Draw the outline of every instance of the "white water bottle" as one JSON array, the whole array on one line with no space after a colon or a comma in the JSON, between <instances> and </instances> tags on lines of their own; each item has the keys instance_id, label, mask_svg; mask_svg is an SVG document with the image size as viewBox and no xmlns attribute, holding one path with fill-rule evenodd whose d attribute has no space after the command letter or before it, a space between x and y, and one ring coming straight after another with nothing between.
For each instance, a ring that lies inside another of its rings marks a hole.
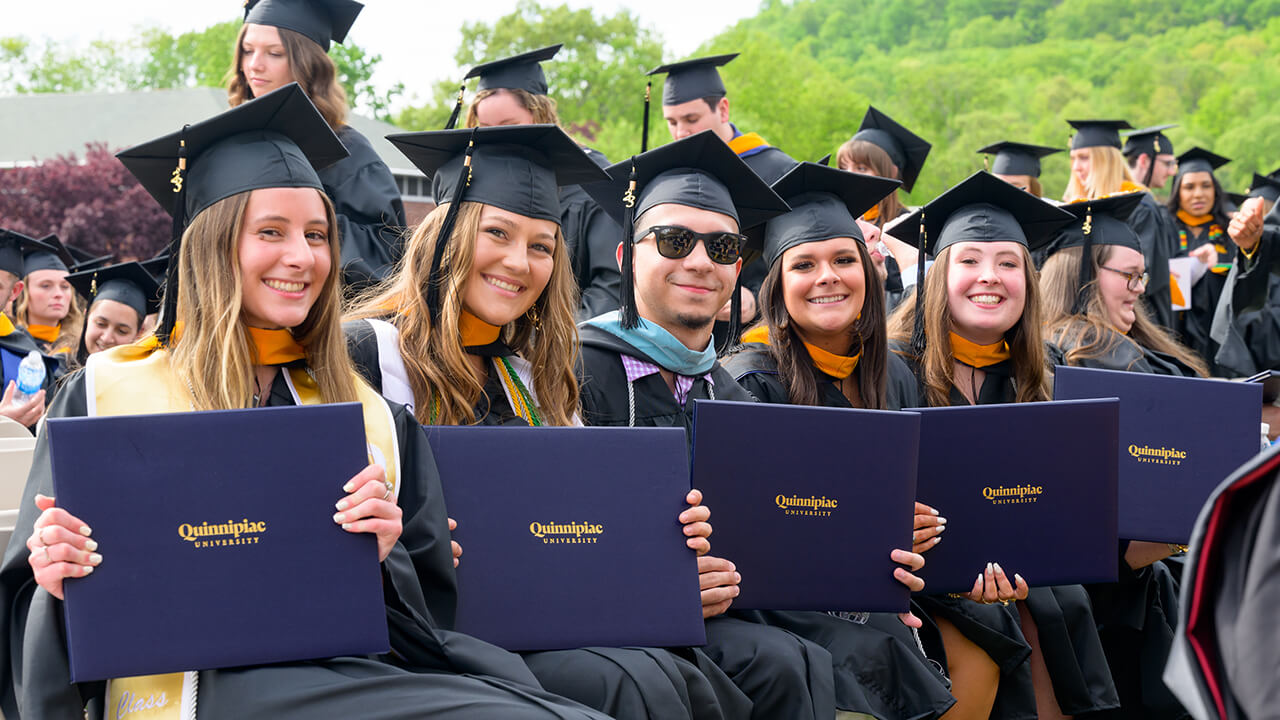
<instances>
[{"instance_id":1,"label":"white water bottle","mask_svg":"<svg viewBox=\"0 0 1280 720\"><path fill-rule=\"evenodd\" d=\"M14 403L21 404L26 402L40 391L45 381L46 373L46 368L40 353L33 350L20 362L16 384L15 393L13 399Z\"/></svg>"}]
</instances>

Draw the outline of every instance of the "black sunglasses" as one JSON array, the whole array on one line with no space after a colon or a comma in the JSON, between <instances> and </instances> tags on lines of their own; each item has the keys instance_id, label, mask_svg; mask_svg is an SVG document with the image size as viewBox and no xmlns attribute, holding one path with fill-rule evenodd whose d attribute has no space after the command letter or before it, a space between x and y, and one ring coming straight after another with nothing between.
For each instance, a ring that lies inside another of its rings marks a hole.
<instances>
[{"instance_id":1,"label":"black sunglasses","mask_svg":"<svg viewBox=\"0 0 1280 720\"><path fill-rule=\"evenodd\" d=\"M739 233L721 232L699 233L683 227L659 225L651 227L636 234L634 241L639 242L650 235L654 236L659 254L665 258L678 259L689 255L698 241L702 241L709 259L718 264L731 265L741 257L741 250L747 239L745 235Z\"/></svg>"}]
</instances>

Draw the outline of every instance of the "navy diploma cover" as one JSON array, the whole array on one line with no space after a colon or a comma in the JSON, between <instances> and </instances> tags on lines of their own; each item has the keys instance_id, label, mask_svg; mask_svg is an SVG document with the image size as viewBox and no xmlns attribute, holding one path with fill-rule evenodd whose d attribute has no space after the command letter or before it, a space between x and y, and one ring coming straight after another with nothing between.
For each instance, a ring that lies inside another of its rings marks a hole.
<instances>
[{"instance_id":1,"label":"navy diploma cover","mask_svg":"<svg viewBox=\"0 0 1280 720\"><path fill-rule=\"evenodd\" d=\"M332 520L344 484L368 464L361 406L355 403L148 415L49 419L47 430L57 504L88 523L105 559L90 576L65 580L65 618L71 679L76 682L387 651L389 645L375 536L345 532Z\"/></svg>"},{"instance_id":2,"label":"navy diploma cover","mask_svg":"<svg viewBox=\"0 0 1280 720\"><path fill-rule=\"evenodd\" d=\"M1054 396L1059 399L1114 397L1120 398L1119 447L1120 538L1160 542L1188 543L1200 509L1215 488L1239 466L1258 453L1263 385L1210 379L1174 377L1109 370L1057 367Z\"/></svg>"},{"instance_id":3,"label":"navy diploma cover","mask_svg":"<svg viewBox=\"0 0 1280 720\"><path fill-rule=\"evenodd\" d=\"M433 448L450 516L459 522L454 537L464 549L458 571L457 630L513 651L562 649L595 646L690 646L706 644L695 553L687 547L678 517L688 506L684 499L689 491L685 434L681 429L627 428L430 426L423 428Z\"/></svg>"},{"instance_id":4,"label":"navy diploma cover","mask_svg":"<svg viewBox=\"0 0 1280 720\"><path fill-rule=\"evenodd\" d=\"M937 509L948 521L940 543L926 553L923 575L928 593L969 592L988 562L1000 563L1012 583L1017 572L1030 584L1040 586L1115 581L1117 577L1117 470L1119 401L1105 400L1003 404L920 409L921 423L918 500Z\"/></svg>"},{"instance_id":5,"label":"navy diploma cover","mask_svg":"<svg viewBox=\"0 0 1280 720\"><path fill-rule=\"evenodd\" d=\"M698 400L695 404L692 477L712 511L712 555L732 560L741 574L740 594L732 603L736 609L828 610L906 612L909 605L909 590L893 577L892 549L911 549L920 417L917 413Z\"/></svg>"}]
</instances>

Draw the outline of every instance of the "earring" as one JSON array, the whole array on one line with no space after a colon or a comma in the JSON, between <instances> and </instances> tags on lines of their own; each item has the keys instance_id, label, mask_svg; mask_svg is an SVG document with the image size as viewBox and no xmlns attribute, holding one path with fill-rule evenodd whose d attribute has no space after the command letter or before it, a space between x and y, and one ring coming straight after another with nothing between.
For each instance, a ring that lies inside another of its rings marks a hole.
<instances>
[{"instance_id":1,"label":"earring","mask_svg":"<svg viewBox=\"0 0 1280 720\"><path fill-rule=\"evenodd\" d=\"M526 314L535 331L537 332L541 332L542 326L539 310L535 304L528 310Z\"/></svg>"}]
</instances>

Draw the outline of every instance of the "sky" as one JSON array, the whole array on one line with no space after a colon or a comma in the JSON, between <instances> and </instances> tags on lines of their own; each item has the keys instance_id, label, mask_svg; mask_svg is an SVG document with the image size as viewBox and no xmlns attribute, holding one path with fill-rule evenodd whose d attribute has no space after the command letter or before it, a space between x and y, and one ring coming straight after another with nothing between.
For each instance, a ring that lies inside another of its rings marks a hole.
<instances>
[{"instance_id":1,"label":"sky","mask_svg":"<svg viewBox=\"0 0 1280 720\"><path fill-rule=\"evenodd\" d=\"M427 100L434 81L459 76L454 61L463 22L492 22L516 9L516 0L467 0L458 3L435 0L363 0L366 6L349 35L349 40L383 58L372 80L381 89L403 81L407 90L402 105ZM36 2L5 2L4 22L0 29L0 36L20 35L32 40L47 39L63 44L84 45L93 40L126 40L142 27L158 26L173 34L202 29L218 22L242 17L241 3L230 0L40 0ZM574 8L591 7L599 17L629 9L665 40L665 60L686 58L704 42L742 18L755 14L759 3L748 0L541 0L546 5L565 3Z\"/></svg>"}]
</instances>

